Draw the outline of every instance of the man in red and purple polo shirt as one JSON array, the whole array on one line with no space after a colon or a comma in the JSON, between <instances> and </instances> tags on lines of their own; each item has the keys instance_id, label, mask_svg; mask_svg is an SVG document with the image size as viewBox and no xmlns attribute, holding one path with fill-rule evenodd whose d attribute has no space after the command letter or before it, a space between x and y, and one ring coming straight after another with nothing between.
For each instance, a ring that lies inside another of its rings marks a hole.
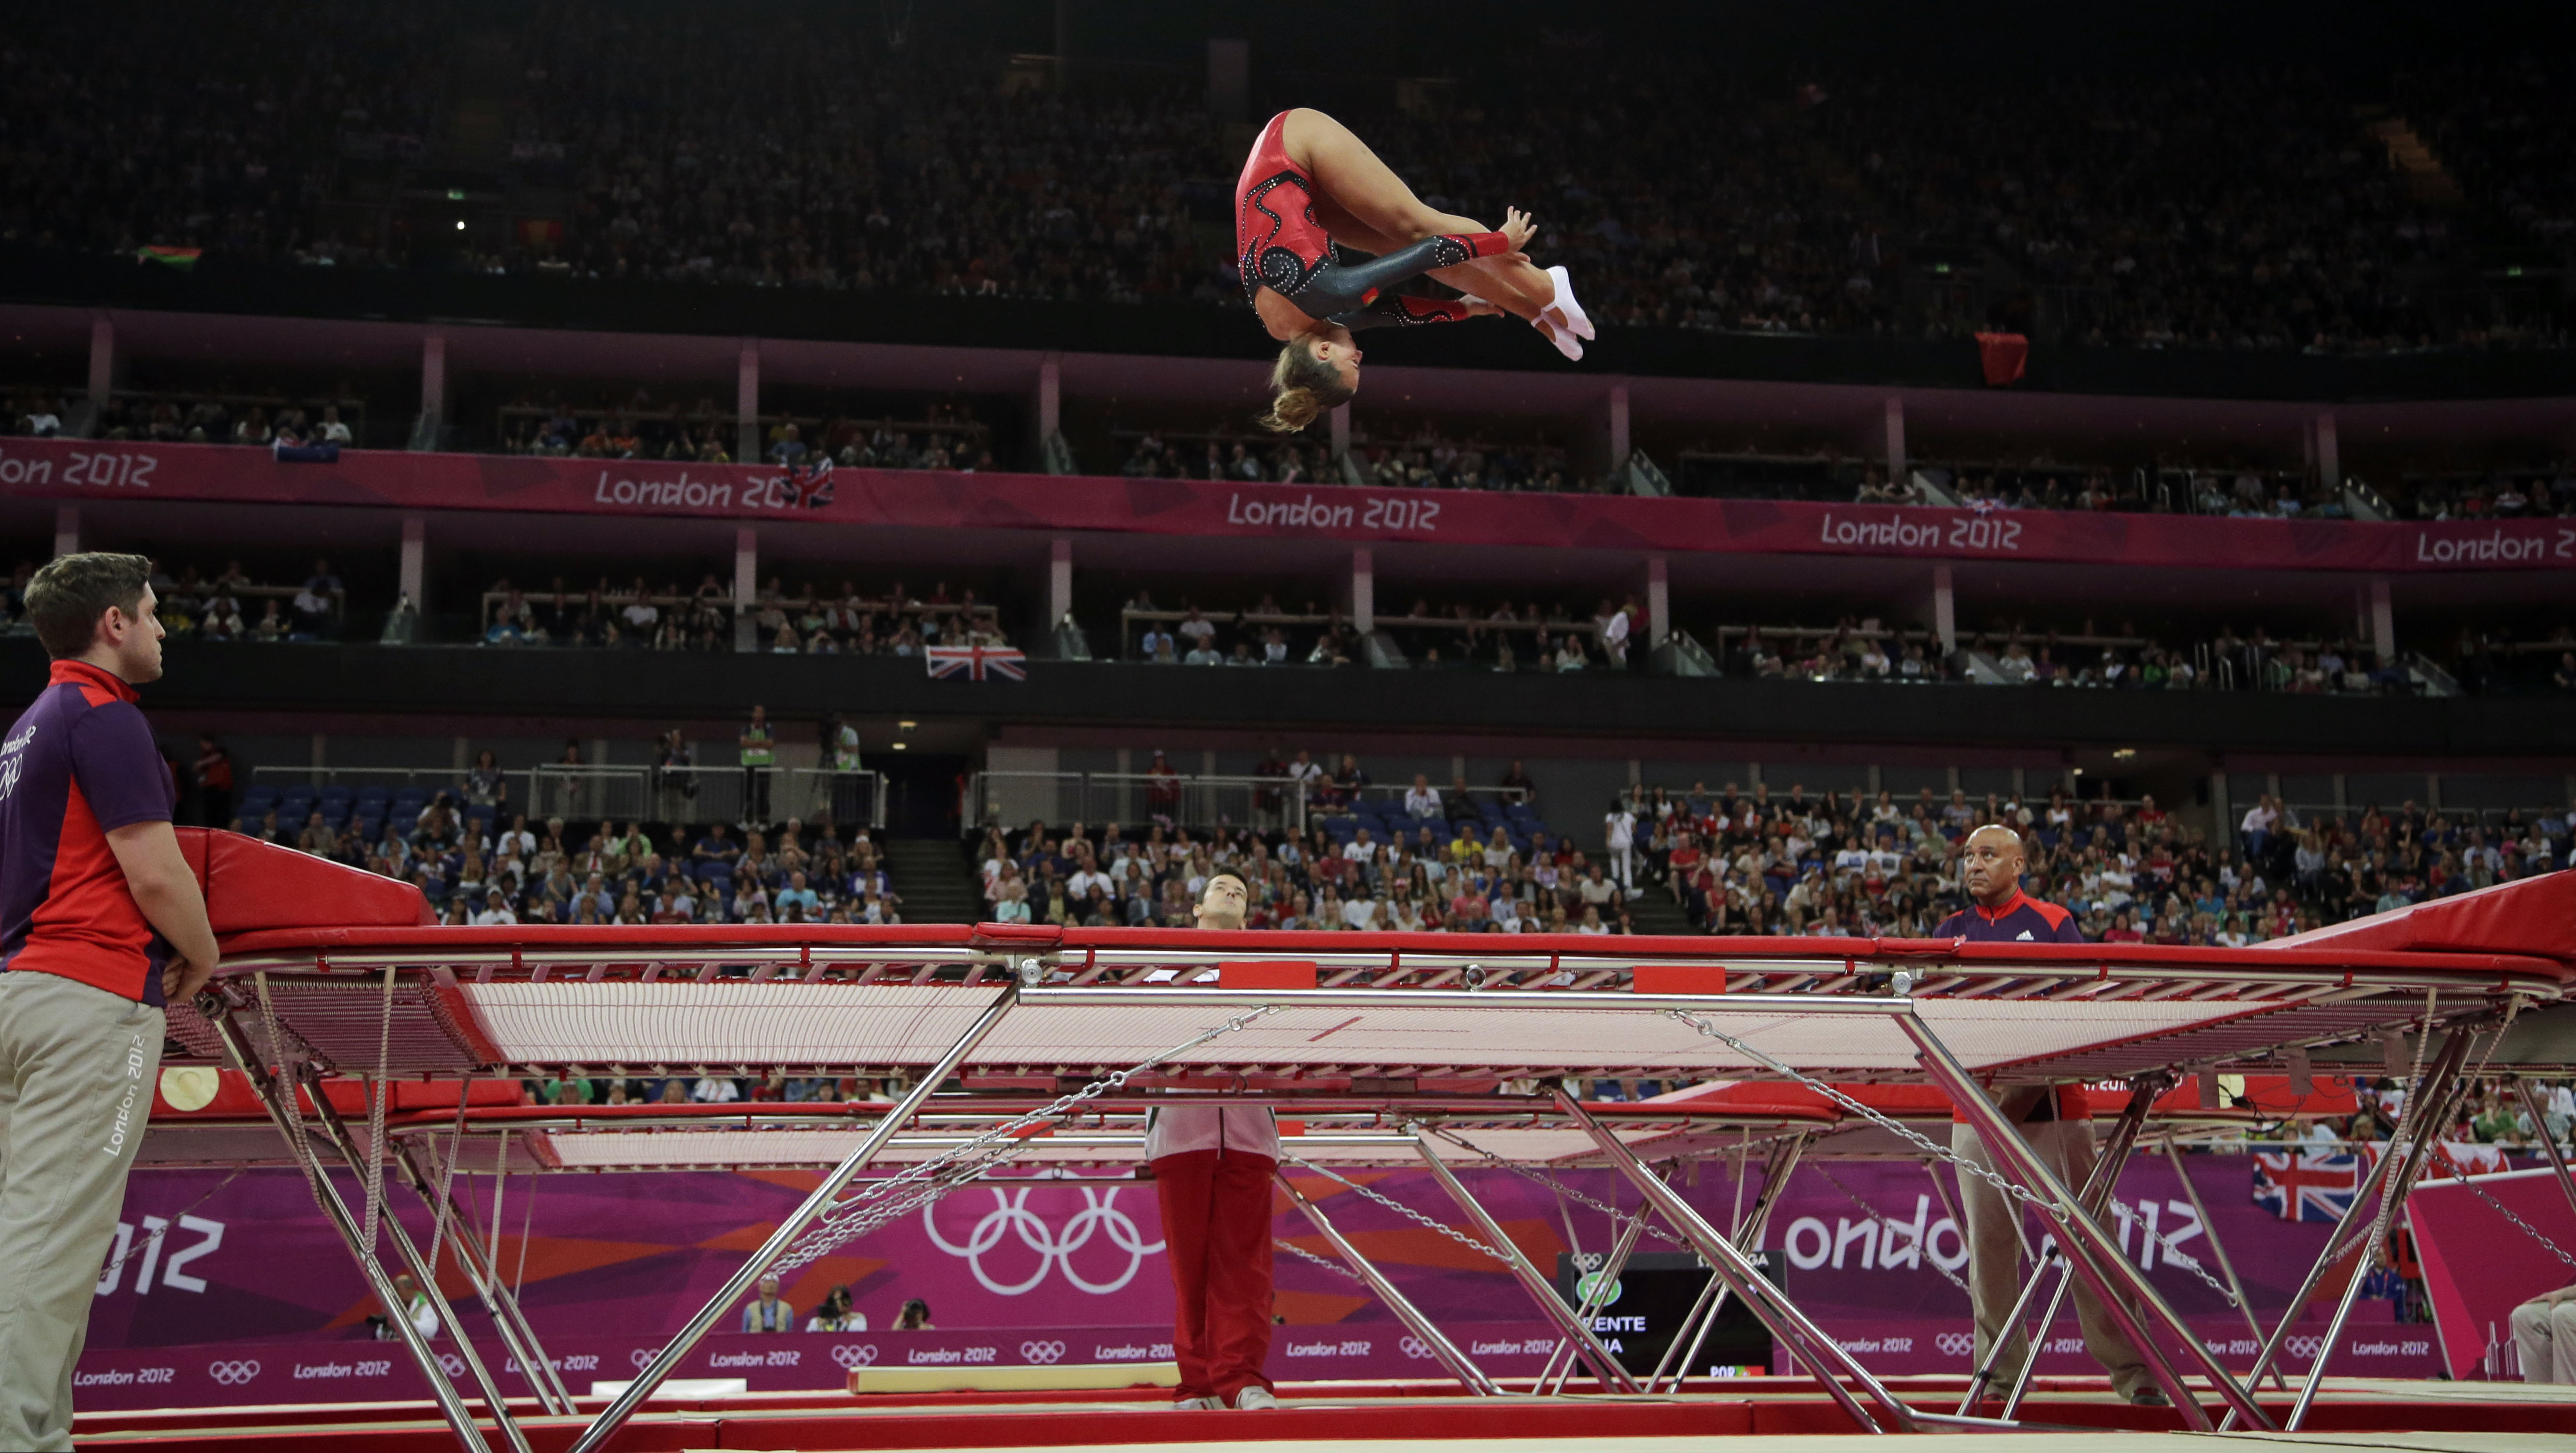
<instances>
[{"instance_id":1,"label":"man in red and purple polo shirt","mask_svg":"<svg viewBox=\"0 0 2576 1453\"><path fill-rule=\"evenodd\" d=\"M217 950L200 888L171 827L174 785L133 689L160 676L162 635L144 556L87 552L57 558L36 574L26 593L26 615L52 660L48 684L0 741L0 1449L70 1450L73 1378L100 1269L117 1223L125 1180L151 1111L164 1030L164 1003L194 995L216 968Z\"/></svg>"},{"instance_id":2,"label":"man in red and purple polo shirt","mask_svg":"<svg viewBox=\"0 0 2576 1453\"><path fill-rule=\"evenodd\" d=\"M2071 911L2027 896L2021 886L2026 854L2022 838L2012 828L1990 824L1972 832L1961 851L1962 875L1971 903L1939 925L1935 936L1977 942L2083 943ZM2020 1327L2005 1326L2020 1290L2018 1207L1977 1176L1959 1177L1974 1320L1974 1355L1981 1365L1999 1338L2010 1337L1995 1365L1995 1388L2010 1387L2029 1354L2028 1339ZM1998 1106L2044 1164L2072 1190L2080 1191L2096 1160L2089 1105L2080 1084L2016 1086L1996 1094ZM2118 1329L2080 1277L2072 1290L2088 1352L2109 1372L2114 1390L2133 1403L2164 1405L2167 1401L2138 1350ZM1975 1128L1954 1111L1953 1151L1991 1170L1990 1153Z\"/></svg>"}]
</instances>

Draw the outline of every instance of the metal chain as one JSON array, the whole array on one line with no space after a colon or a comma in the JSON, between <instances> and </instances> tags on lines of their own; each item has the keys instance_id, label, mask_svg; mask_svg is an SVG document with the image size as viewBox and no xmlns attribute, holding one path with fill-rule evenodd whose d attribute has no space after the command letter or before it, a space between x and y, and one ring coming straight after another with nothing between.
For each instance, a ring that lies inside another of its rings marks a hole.
<instances>
[{"instance_id":1,"label":"metal chain","mask_svg":"<svg viewBox=\"0 0 2576 1453\"><path fill-rule=\"evenodd\" d=\"M2558 1260L2571 1267L2576 1267L2576 1254L2571 1254L2494 1197L2482 1187L2476 1185L2454 1160L2445 1153L2442 1158L2452 1178L2473 1195L2551 1253Z\"/></svg>"},{"instance_id":2,"label":"metal chain","mask_svg":"<svg viewBox=\"0 0 2576 1453\"><path fill-rule=\"evenodd\" d=\"M398 967L388 964L384 971L379 1052L374 1079L369 1086L365 1175L364 1240L370 1248L376 1245L384 1204L384 1130L391 1094L389 1078L391 1032Z\"/></svg>"},{"instance_id":3,"label":"metal chain","mask_svg":"<svg viewBox=\"0 0 2576 1453\"><path fill-rule=\"evenodd\" d=\"M2057 1216L2082 1214L2025 1189L1995 1171L1933 1141L1892 1118L1866 1106L1833 1085L1799 1071L1680 1009L1665 1009L1663 1014L1691 1025L1704 1034L1822 1094L1964 1174L1972 1174L2012 1198ZM2185 1252L2177 1264L2194 1275L2233 1308L2241 1305L2234 1293ZM2164 1246L2170 1261L2175 1249L2168 1237L2140 1228Z\"/></svg>"},{"instance_id":4,"label":"metal chain","mask_svg":"<svg viewBox=\"0 0 2576 1453\"><path fill-rule=\"evenodd\" d=\"M238 1167L181 1211L168 1218L160 1228L152 1231L141 1245L130 1245L127 1252L107 1264L101 1271L100 1279L104 1281L116 1275L119 1269L133 1256L145 1252L148 1247L163 1240L171 1229L247 1171L245 1167Z\"/></svg>"},{"instance_id":5,"label":"metal chain","mask_svg":"<svg viewBox=\"0 0 2576 1453\"><path fill-rule=\"evenodd\" d=\"M1614 1207L1566 1185L1551 1173L1538 1171L1512 1163L1494 1152L1470 1142L1463 1134L1444 1127L1424 1126L1431 1134L1480 1156L1493 1167L1505 1170L1551 1190L1557 1194L1612 1217L1615 1224L1627 1214ZM1655 1237L1680 1250L1688 1251L1693 1249L1686 1240L1658 1226L1649 1224L1644 1233Z\"/></svg>"},{"instance_id":6,"label":"metal chain","mask_svg":"<svg viewBox=\"0 0 2576 1453\"><path fill-rule=\"evenodd\" d=\"M781 1274L802 1267L850 1239L936 1200L991 1165L1024 1147L1022 1132L1063 1117L1083 1104L1124 1086L1132 1077L1284 1008L1270 1003L1245 1012L1182 1043L1005 1122L960 1145L888 1177L867 1181L822 1214L803 1239L774 1265Z\"/></svg>"},{"instance_id":7,"label":"metal chain","mask_svg":"<svg viewBox=\"0 0 2576 1453\"><path fill-rule=\"evenodd\" d=\"M1511 1264L1511 1258L1480 1241L1430 1216L1359 1183L1351 1181L1330 1169L1293 1156L1283 1155L1284 1159L1304 1169L1316 1172L1371 1200L1453 1240L1507 1266Z\"/></svg>"},{"instance_id":8,"label":"metal chain","mask_svg":"<svg viewBox=\"0 0 2576 1453\"><path fill-rule=\"evenodd\" d=\"M1358 1284L1367 1285L1365 1279L1345 1265L1281 1238L1273 1238L1273 1248L1286 1252Z\"/></svg>"},{"instance_id":9,"label":"metal chain","mask_svg":"<svg viewBox=\"0 0 2576 1453\"><path fill-rule=\"evenodd\" d=\"M1709 1037L1823 1095L1934 1158L1991 1184L1999 1193L2045 1211L2068 1215L2071 1209L2027 1190L2002 1175L1934 1142L1900 1122L1869 1107L1829 1083L1801 1072L1684 1010L1668 1008L1659 1012L1694 1027L1700 1034Z\"/></svg>"},{"instance_id":10,"label":"metal chain","mask_svg":"<svg viewBox=\"0 0 2576 1453\"><path fill-rule=\"evenodd\" d=\"M2438 987L2427 991L2424 1017L2410 1065L2409 1086L2398 1123L2393 1129L2387 1153L2392 1156L2412 1156L2416 1141L2430 1132L2426 1128L2435 1107L2428 1105L2423 1078L2424 1055L2434 1028L2434 1017L2438 1003ZM2401 1157L2392 1164L2390 1173L2382 1178L2378 1196L2379 1201L2362 1248L2363 1261L2356 1271L2356 1277L2380 1262L2396 1204L2395 1190L2405 1161Z\"/></svg>"},{"instance_id":11,"label":"metal chain","mask_svg":"<svg viewBox=\"0 0 2576 1453\"><path fill-rule=\"evenodd\" d=\"M1892 1228L1897 1224L1865 1201L1820 1164L1808 1166L1882 1228ZM1959 1290L1974 1296L1967 1283L1953 1271L1932 1257L1928 1241L1918 1249L1923 1261Z\"/></svg>"}]
</instances>

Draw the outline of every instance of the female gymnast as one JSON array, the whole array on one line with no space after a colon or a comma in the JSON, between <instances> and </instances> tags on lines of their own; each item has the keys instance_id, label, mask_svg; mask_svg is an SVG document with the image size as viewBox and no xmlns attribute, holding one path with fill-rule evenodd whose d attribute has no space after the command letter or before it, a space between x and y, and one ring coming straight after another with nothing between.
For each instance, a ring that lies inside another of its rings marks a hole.
<instances>
[{"instance_id":1,"label":"female gymnast","mask_svg":"<svg viewBox=\"0 0 2576 1453\"><path fill-rule=\"evenodd\" d=\"M1238 260L1245 288L1269 333L1285 345L1273 370L1274 403L1260 422L1278 432L1298 430L1355 395L1362 354L1351 339L1354 330L1375 326L1427 324L1505 312L1528 321L1572 360L1595 331L1574 297L1565 267L1538 270L1521 250L1536 229L1518 208L1509 208L1502 231L1429 208L1354 134L1327 115L1301 107L1273 117L1257 138L1238 185ZM1382 290L1424 273L1468 295L1454 301L1398 296ZM1335 256L1336 242L1377 255L1367 263L1345 264Z\"/></svg>"}]
</instances>

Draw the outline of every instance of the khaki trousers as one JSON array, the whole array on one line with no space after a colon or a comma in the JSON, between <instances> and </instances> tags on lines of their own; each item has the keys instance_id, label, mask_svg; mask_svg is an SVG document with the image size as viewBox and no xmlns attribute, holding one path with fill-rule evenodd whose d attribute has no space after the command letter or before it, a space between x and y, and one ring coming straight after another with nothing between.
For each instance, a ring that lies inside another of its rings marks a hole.
<instances>
[{"instance_id":1,"label":"khaki trousers","mask_svg":"<svg viewBox=\"0 0 2576 1453\"><path fill-rule=\"evenodd\" d=\"M1976 1176L1959 1176L1975 1325L1974 1354L1980 1365L2007 1330L2005 1324L2023 1285L2017 1203ZM2113 1388L2125 1399L2154 1381L2143 1357L2114 1324L2080 1276L2071 1291L2088 1353L2109 1372ZM2074 1193L2079 1193L2096 1160L2090 1122L2060 1120L2018 1126L2038 1158ZM2013 1327L2010 1341L1995 1365L1996 1386L2009 1387L2029 1355L2028 1337ZM1953 1124L1952 1150L1980 1167L1993 1168L1987 1149L1973 1125ZM2024 1318L2038 1315L2045 1301L2036 1299Z\"/></svg>"},{"instance_id":2,"label":"khaki trousers","mask_svg":"<svg viewBox=\"0 0 2576 1453\"><path fill-rule=\"evenodd\" d=\"M2576 1285L2534 1298L2517 1306L2509 1317L2520 1357L2522 1379L2529 1384L2576 1384Z\"/></svg>"},{"instance_id":3,"label":"khaki trousers","mask_svg":"<svg viewBox=\"0 0 2576 1453\"><path fill-rule=\"evenodd\" d=\"M164 1033L164 1012L66 978L42 972L0 971L0 1449L71 1450L72 1381L102 1265L121 1211L125 1181L150 1115Z\"/></svg>"}]
</instances>

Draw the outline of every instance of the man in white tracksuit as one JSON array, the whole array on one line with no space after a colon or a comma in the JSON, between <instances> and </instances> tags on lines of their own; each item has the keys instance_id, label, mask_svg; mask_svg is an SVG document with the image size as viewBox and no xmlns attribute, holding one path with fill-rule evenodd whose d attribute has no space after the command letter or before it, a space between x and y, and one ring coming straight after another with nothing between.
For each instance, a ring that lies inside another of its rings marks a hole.
<instances>
[{"instance_id":1,"label":"man in white tracksuit","mask_svg":"<svg viewBox=\"0 0 2576 1453\"><path fill-rule=\"evenodd\" d=\"M1272 1185L1281 1149L1275 1117L1268 1108L1210 1104L1158 1108L1149 1116L1146 1150L1156 1180L1167 1258L1176 1291L1174 1350L1181 1374L1175 1404L1183 1408L1267 1409L1278 1406L1263 1368L1272 1335ZM1249 897L1243 879L1222 871L1210 877L1195 912L1200 928L1220 930L1240 929Z\"/></svg>"}]
</instances>

